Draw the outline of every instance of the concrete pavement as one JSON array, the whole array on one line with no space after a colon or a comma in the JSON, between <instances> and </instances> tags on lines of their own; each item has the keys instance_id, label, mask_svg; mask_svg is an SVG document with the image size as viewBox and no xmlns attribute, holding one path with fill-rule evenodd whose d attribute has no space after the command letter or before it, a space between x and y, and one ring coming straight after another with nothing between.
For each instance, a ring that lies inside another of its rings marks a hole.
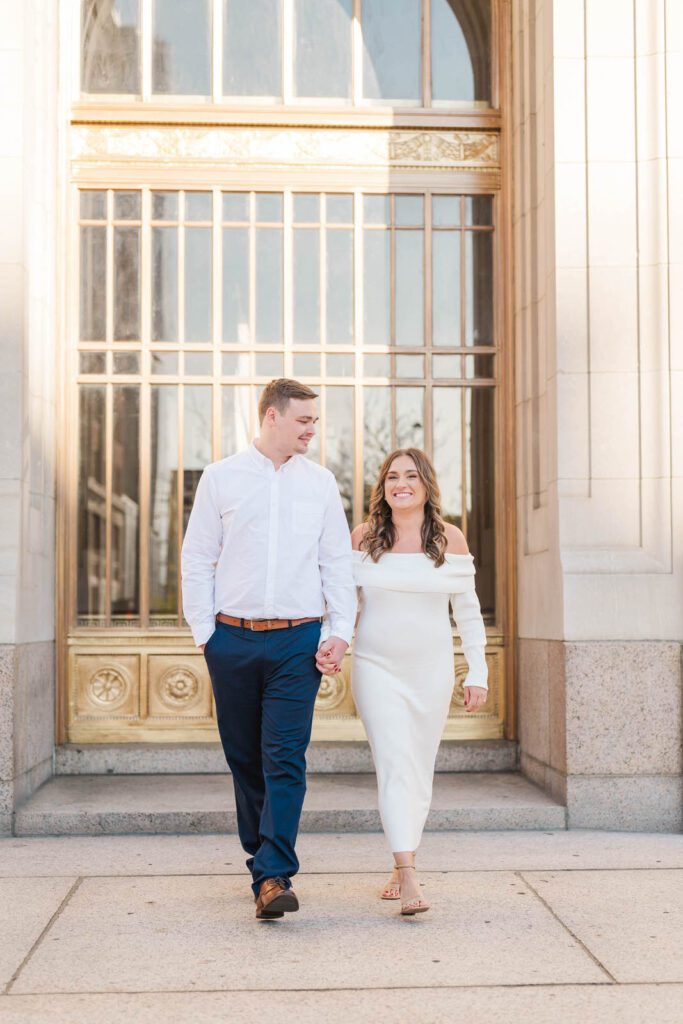
<instances>
[{"instance_id":1,"label":"concrete pavement","mask_svg":"<svg viewBox=\"0 0 683 1024\"><path fill-rule=\"evenodd\" d=\"M426 915L401 920L397 904L376 898L390 862L381 834L305 834L299 842L302 871L296 883L303 910L278 922L256 922L239 844L233 835L8 838L0 841L0 1022L77 1022L112 1024L247 1022L265 1013L281 1022L450 1022L598 1022L682 1024L683 1010L683 835L558 831L439 832L426 834L419 858L424 889L434 908Z\"/></svg>"}]
</instances>

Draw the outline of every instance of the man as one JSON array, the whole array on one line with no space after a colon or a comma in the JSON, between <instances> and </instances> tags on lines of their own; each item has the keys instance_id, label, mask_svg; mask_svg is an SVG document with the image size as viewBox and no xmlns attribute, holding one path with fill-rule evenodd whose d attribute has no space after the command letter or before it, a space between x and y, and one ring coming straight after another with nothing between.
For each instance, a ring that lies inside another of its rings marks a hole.
<instances>
[{"instance_id":1,"label":"man","mask_svg":"<svg viewBox=\"0 0 683 1024\"><path fill-rule=\"evenodd\" d=\"M183 607L197 645L204 651L215 696L219 733L234 783L239 834L252 876L257 918L276 918L300 906L289 882L300 866L294 849L305 791L305 754L310 738L314 704L321 678L315 655L340 665L352 635L356 612L356 592L352 577L350 535L333 473L304 458L318 423L315 392L294 380L278 379L266 385L259 402L260 437L247 449L206 467L199 482L182 549Z\"/></svg>"}]
</instances>

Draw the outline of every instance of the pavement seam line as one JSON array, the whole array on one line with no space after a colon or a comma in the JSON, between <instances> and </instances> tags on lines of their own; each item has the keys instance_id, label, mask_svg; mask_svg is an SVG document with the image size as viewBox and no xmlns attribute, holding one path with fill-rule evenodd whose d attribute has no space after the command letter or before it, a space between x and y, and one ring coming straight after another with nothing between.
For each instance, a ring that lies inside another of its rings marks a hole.
<instances>
[{"instance_id":1,"label":"pavement seam line","mask_svg":"<svg viewBox=\"0 0 683 1024\"><path fill-rule=\"evenodd\" d=\"M4 995L10 995L12 987L19 977L24 968L32 957L34 953L42 943L47 934L68 904L84 880L84 876L78 876L61 901L58 907L48 921L11 977L4 990Z\"/></svg>"},{"instance_id":2,"label":"pavement seam line","mask_svg":"<svg viewBox=\"0 0 683 1024\"><path fill-rule=\"evenodd\" d=\"M620 984L617 980L606 967L590 949L579 937L561 918L546 900L525 877L521 871L513 872L520 880L536 897L548 911L568 933L580 946L593 961L607 976L613 984Z\"/></svg>"}]
</instances>

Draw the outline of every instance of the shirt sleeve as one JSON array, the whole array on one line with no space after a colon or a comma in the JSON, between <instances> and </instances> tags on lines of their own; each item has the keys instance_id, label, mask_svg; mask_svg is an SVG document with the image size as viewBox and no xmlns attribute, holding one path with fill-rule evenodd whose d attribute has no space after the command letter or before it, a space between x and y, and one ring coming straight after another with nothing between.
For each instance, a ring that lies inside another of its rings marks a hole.
<instances>
[{"instance_id":1,"label":"shirt sleeve","mask_svg":"<svg viewBox=\"0 0 683 1024\"><path fill-rule=\"evenodd\" d=\"M476 591L473 589L464 593L452 594L450 598L454 617L461 640L462 647L468 666L468 672L463 686L477 686L488 689L488 669L485 656L486 638L485 627Z\"/></svg>"},{"instance_id":2,"label":"shirt sleeve","mask_svg":"<svg viewBox=\"0 0 683 1024\"><path fill-rule=\"evenodd\" d=\"M215 571L222 544L222 523L214 485L206 468L198 484L181 551L181 565L183 612L189 624L197 647L205 643L215 631L214 595L215 591Z\"/></svg>"},{"instance_id":3,"label":"shirt sleeve","mask_svg":"<svg viewBox=\"0 0 683 1024\"><path fill-rule=\"evenodd\" d=\"M338 637L351 644L357 608L356 589L352 571L351 538L336 480L330 475L323 527L319 543L319 563L323 593L326 606L326 613L321 634L321 642L331 636Z\"/></svg>"}]
</instances>

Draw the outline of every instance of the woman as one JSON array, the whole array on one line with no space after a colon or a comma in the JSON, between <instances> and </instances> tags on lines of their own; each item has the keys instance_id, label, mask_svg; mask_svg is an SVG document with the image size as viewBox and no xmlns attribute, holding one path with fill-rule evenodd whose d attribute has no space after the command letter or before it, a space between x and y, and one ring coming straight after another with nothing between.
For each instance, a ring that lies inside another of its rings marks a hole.
<instances>
[{"instance_id":1,"label":"woman","mask_svg":"<svg viewBox=\"0 0 683 1024\"><path fill-rule=\"evenodd\" d=\"M368 736L376 768L380 814L396 866L381 898L402 900L401 914L411 915L430 909L421 894L414 861L431 801L434 764L452 696L455 679L449 604L450 599L469 670L464 686L466 711L473 712L484 705L487 695L484 624L474 586L474 564L463 534L458 528L444 522L440 512L440 495L434 469L425 453L416 449L400 449L390 454L382 466L371 498L368 520L353 530L354 574L360 599L352 663L353 695ZM327 673L339 667L322 664Z\"/></svg>"}]
</instances>

